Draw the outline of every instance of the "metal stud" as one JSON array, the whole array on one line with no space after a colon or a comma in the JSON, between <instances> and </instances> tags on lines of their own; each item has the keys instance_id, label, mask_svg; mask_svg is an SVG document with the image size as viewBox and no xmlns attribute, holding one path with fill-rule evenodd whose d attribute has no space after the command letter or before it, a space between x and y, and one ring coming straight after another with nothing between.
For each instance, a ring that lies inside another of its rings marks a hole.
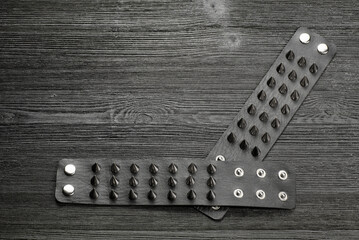
<instances>
[{"instance_id":1,"label":"metal stud","mask_svg":"<svg viewBox=\"0 0 359 240\"><path fill-rule=\"evenodd\" d=\"M278 104L278 100L274 97L270 100L269 104L272 108L276 108Z\"/></svg>"},{"instance_id":2,"label":"metal stud","mask_svg":"<svg viewBox=\"0 0 359 240\"><path fill-rule=\"evenodd\" d=\"M209 164L207 168L207 172L212 175L216 172L217 169L216 168L213 164Z\"/></svg>"},{"instance_id":3,"label":"metal stud","mask_svg":"<svg viewBox=\"0 0 359 240\"><path fill-rule=\"evenodd\" d=\"M328 45L324 43L322 43L317 46L317 50L320 54L324 55L328 53L329 49Z\"/></svg>"},{"instance_id":4,"label":"metal stud","mask_svg":"<svg viewBox=\"0 0 359 240\"><path fill-rule=\"evenodd\" d=\"M136 164L132 164L130 167L130 172L133 174L137 174L138 173L140 169L138 165Z\"/></svg>"},{"instance_id":5,"label":"metal stud","mask_svg":"<svg viewBox=\"0 0 359 240\"><path fill-rule=\"evenodd\" d=\"M284 170L280 170L278 173L278 175L279 179L284 180L286 180L288 177L288 175L286 171Z\"/></svg>"},{"instance_id":6,"label":"metal stud","mask_svg":"<svg viewBox=\"0 0 359 240\"><path fill-rule=\"evenodd\" d=\"M281 109L281 111L283 115L286 115L290 113L290 109L288 105L286 103Z\"/></svg>"},{"instance_id":7,"label":"metal stud","mask_svg":"<svg viewBox=\"0 0 359 240\"><path fill-rule=\"evenodd\" d=\"M157 186L158 182L156 178L152 177L149 179L149 186L151 186L153 188Z\"/></svg>"},{"instance_id":8,"label":"metal stud","mask_svg":"<svg viewBox=\"0 0 359 240\"><path fill-rule=\"evenodd\" d=\"M293 69L288 75L288 79L292 81L295 81L297 78L297 74Z\"/></svg>"},{"instance_id":9,"label":"metal stud","mask_svg":"<svg viewBox=\"0 0 359 240\"><path fill-rule=\"evenodd\" d=\"M299 92L296 90L294 90L291 95L291 99L294 101L298 101L300 97Z\"/></svg>"},{"instance_id":10,"label":"metal stud","mask_svg":"<svg viewBox=\"0 0 359 240\"><path fill-rule=\"evenodd\" d=\"M237 125L239 128L244 129L245 128L247 124L245 120L242 118L238 121Z\"/></svg>"},{"instance_id":11,"label":"metal stud","mask_svg":"<svg viewBox=\"0 0 359 240\"><path fill-rule=\"evenodd\" d=\"M168 180L168 185L171 187L175 187L177 184L177 180L171 176Z\"/></svg>"},{"instance_id":12,"label":"metal stud","mask_svg":"<svg viewBox=\"0 0 359 240\"><path fill-rule=\"evenodd\" d=\"M279 88L278 91L283 95L285 95L286 94L288 90L287 86L283 83Z\"/></svg>"},{"instance_id":13,"label":"metal stud","mask_svg":"<svg viewBox=\"0 0 359 240\"><path fill-rule=\"evenodd\" d=\"M243 169L238 167L238 168L235 169L234 173L236 177L242 177L244 174L244 170Z\"/></svg>"},{"instance_id":14,"label":"metal stud","mask_svg":"<svg viewBox=\"0 0 359 240\"><path fill-rule=\"evenodd\" d=\"M97 190L93 188L90 192L89 195L91 199L97 199L99 197L99 193L96 191Z\"/></svg>"},{"instance_id":15,"label":"metal stud","mask_svg":"<svg viewBox=\"0 0 359 240\"><path fill-rule=\"evenodd\" d=\"M100 172L101 168L101 166L97 163L96 163L92 165L92 171L97 174L98 173Z\"/></svg>"},{"instance_id":16,"label":"metal stud","mask_svg":"<svg viewBox=\"0 0 359 240\"><path fill-rule=\"evenodd\" d=\"M300 85L305 88L309 85L309 81L307 77L305 75L300 82Z\"/></svg>"},{"instance_id":17,"label":"metal stud","mask_svg":"<svg viewBox=\"0 0 359 240\"><path fill-rule=\"evenodd\" d=\"M247 112L251 115L255 115L256 111L256 107L252 104L248 107Z\"/></svg>"},{"instance_id":18,"label":"metal stud","mask_svg":"<svg viewBox=\"0 0 359 240\"><path fill-rule=\"evenodd\" d=\"M197 196L195 191L191 189L187 194L187 198L190 200L192 200L196 199L196 195Z\"/></svg>"},{"instance_id":19,"label":"metal stud","mask_svg":"<svg viewBox=\"0 0 359 240\"><path fill-rule=\"evenodd\" d=\"M151 189L148 193L147 195L148 199L152 201L156 199L157 195L158 194L154 193L156 192Z\"/></svg>"},{"instance_id":20,"label":"metal stud","mask_svg":"<svg viewBox=\"0 0 359 240\"><path fill-rule=\"evenodd\" d=\"M132 187L136 187L138 184L139 183L137 179L133 176L132 176L129 181L129 185Z\"/></svg>"},{"instance_id":21,"label":"metal stud","mask_svg":"<svg viewBox=\"0 0 359 240\"><path fill-rule=\"evenodd\" d=\"M71 176L75 174L76 170L76 169L75 165L71 164L67 164L64 169L65 174L69 176Z\"/></svg>"},{"instance_id":22,"label":"metal stud","mask_svg":"<svg viewBox=\"0 0 359 240\"><path fill-rule=\"evenodd\" d=\"M136 192L132 189L130 189L129 194L128 196L131 201L133 201L137 199L138 197L137 192Z\"/></svg>"},{"instance_id":23,"label":"metal stud","mask_svg":"<svg viewBox=\"0 0 359 240\"><path fill-rule=\"evenodd\" d=\"M266 195L264 191L262 190L258 190L256 193L257 198L261 199L261 200L265 199Z\"/></svg>"},{"instance_id":24,"label":"metal stud","mask_svg":"<svg viewBox=\"0 0 359 240\"><path fill-rule=\"evenodd\" d=\"M282 63L278 65L276 70L278 70L276 71L280 74L284 74L285 72L285 67L283 63Z\"/></svg>"},{"instance_id":25,"label":"metal stud","mask_svg":"<svg viewBox=\"0 0 359 240\"><path fill-rule=\"evenodd\" d=\"M64 186L63 187L62 191L65 196L71 196L73 195L75 190L73 185L69 184L68 184Z\"/></svg>"},{"instance_id":26,"label":"metal stud","mask_svg":"<svg viewBox=\"0 0 359 240\"><path fill-rule=\"evenodd\" d=\"M298 60L297 64L299 64L297 65L303 68L306 66L306 59L303 57L302 57Z\"/></svg>"},{"instance_id":27,"label":"metal stud","mask_svg":"<svg viewBox=\"0 0 359 240\"><path fill-rule=\"evenodd\" d=\"M265 143L271 142L270 141L271 139L269 134L266 132L261 138L261 140Z\"/></svg>"},{"instance_id":28,"label":"metal stud","mask_svg":"<svg viewBox=\"0 0 359 240\"><path fill-rule=\"evenodd\" d=\"M111 200L115 200L118 199L119 196L117 192L113 190L111 190L109 196L109 197Z\"/></svg>"},{"instance_id":29,"label":"metal stud","mask_svg":"<svg viewBox=\"0 0 359 240\"><path fill-rule=\"evenodd\" d=\"M192 176L188 176L190 177L187 177L186 182L187 185L189 186L193 186L195 184L195 180Z\"/></svg>"},{"instance_id":30,"label":"metal stud","mask_svg":"<svg viewBox=\"0 0 359 240\"><path fill-rule=\"evenodd\" d=\"M113 163L111 166L111 172L116 175L120 170L119 164L118 166L116 163Z\"/></svg>"},{"instance_id":31,"label":"metal stud","mask_svg":"<svg viewBox=\"0 0 359 240\"><path fill-rule=\"evenodd\" d=\"M169 166L168 171L172 174L173 174L177 173L178 169L177 165L173 163L172 162Z\"/></svg>"},{"instance_id":32,"label":"metal stud","mask_svg":"<svg viewBox=\"0 0 359 240\"><path fill-rule=\"evenodd\" d=\"M257 169L256 173L259 178L265 178L266 174L266 171L265 170L260 168L261 169Z\"/></svg>"},{"instance_id":33,"label":"metal stud","mask_svg":"<svg viewBox=\"0 0 359 240\"><path fill-rule=\"evenodd\" d=\"M263 90L259 92L257 96L260 101L265 101L266 97L266 92L265 94L264 90Z\"/></svg>"},{"instance_id":34,"label":"metal stud","mask_svg":"<svg viewBox=\"0 0 359 240\"><path fill-rule=\"evenodd\" d=\"M215 160L218 161L223 161L221 162L225 161L225 157L223 155L219 155L217 156L216 156Z\"/></svg>"},{"instance_id":35,"label":"metal stud","mask_svg":"<svg viewBox=\"0 0 359 240\"><path fill-rule=\"evenodd\" d=\"M280 127L280 121L276 118L272 121L271 126L275 129L276 129Z\"/></svg>"},{"instance_id":36,"label":"metal stud","mask_svg":"<svg viewBox=\"0 0 359 240\"><path fill-rule=\"evenodd\" d=\"M227 137L227 141L230 143L234 143L235 141L235 135L231 132Z\"/></svg>"},{"instance_id":37,"label":"metal stud","mask_svg":"<svg viewBox=\"0 0 359 240\"><path fill-rule=\"evenodd\" d=\"M249 131L252 136L256 136L257 135L259 131L257 127L256 126L252 126Z\"/></svg>"},{"instance_id":38,"label":"metal stud","mask_svg":"<svg viewBox=\"0 0 359 240\"><path fill-rule=\"evenodd\" d=\"M260 156L261 152L259 148L256 146L255 146L252 151L251 153L253 157L257 157Z\"/></svg>"},{"instance_id":39,"label":"metal stud","mask_svg":"<svg viewBox=\"0 0 359 240\"><path fill-rule=\"evenodd\" d=\"M156 174L157 173L159 169L158 166L152 163L149 167L149 172L153 174Z\"/></svg>"},{"instance_id":40,"label":"metal stud","mask_svg":"<svg viewBox=\"0 0 359 240\"><path fill-rule=\"evenodd\" d=\"M91 183L91 185L96 186L98 186L100 182L100 181L97 176L93 176L90 181Z\"/></svg>"},{"instance_id":41,"label":"metal stud","mask_svg":"<svg viewBox=\"0 0 359 240\"><path fill-rule=\"evenodd\" d=\"M302 33L299 38L300 40L300 42L304 43L302 44L307 44L309 43L311 38L309 34L307 33Z\"/></svg>"},{"instance_id":42,"label":"metal stud","mask_svg":"<svg viewBox=\"0 0 359 240\"><path fill-rule=\"evenodd\" d=\"M216 197L216 195L214 191L210 190L207 194L206 197L209 201L213 201Z\"/></svg>"},{"instance_id":43,"label":"metal stud","mask_svg":"<svg viewBox=\"0 0 359 240\"><path fill-rule=\"evenodd\" d=\"M309 69L309 71L313 74L317 73L318 69L318 67L315 63L311 65Z\"/></svg>"},{"instance_id":44,"label":"metal stud","mask_svg":"<svg viewBox=\"0 0 359 240\"><path fill-rule=\"evenodd\" d=\"M207 187L208 185L211 189L212 188L216 185L216 181L211 175L210 177L207 181Z\"/></svg>"},{"instance_id":45,"label":"metal stud","mask_svg":"<svg viewBox=\"0 0 359 240\"><path fill-rule=\"evenodd\" d=\"M287 201L288 197L288 196L286 192L280 192L278 195L279 199L282 201Z\"/></svg>"},{"instance_id":46,"label":"metal stud","mask_svg":"<svg viewBox=\"0 0 359 240\"><path fill-rule=\"evenodd\" d=\"M267 122L269 117L267 113L265 112L264 112L259 115L259 119L263 122Z\"/></svg>"},{"instance_id":47,"label":"metal stud","mask_svg":"<svg viewBox=\"0 0 359 240\"><path fill-rule=\"evenodd\" d=\"M288 52L287 52L286 56L287 60L292 61L295 57L295 55L293 51L291 50Z\"/></svg>"},{"instance_id":48,"label":"metal stud","mask_svg":"<svg viewBox=\"0 0 359 240\"><path fill-rule=\"evenodd\" d=\"M237 198L242 198L243 196L244 195L242 190L240 189L235 189L234 192L234 196Z\"/></svg>"},{"instance_id":49,"label":"metal stud","mask_svg":"<svg viewBox=\"0 0 359 240\"><path fill-rule=\"evenodd\" d=\"M112 176L110 180L110 185L113 187L117 187L119 183L119 180L114 176Z\"/></svg>"},{"instance_id":50,"label":"metal stud","mask_svg":"<svg viewBox=\"0 0 359 240\"><path fill-rule=\"evenodd\" d=\"M173 201L176 199L176 193L174 191L170 190L169 191L167 195L168 200Z\"/></svg>"},{"instance_id":51,"label":"metal stud","mask_svg":"<svg viewBox=\"0 0 359 240\"><path fill-rule=\"evenodd\" d=\"M272 77L267 81L267 85L271 88L275 87L276 83L275 79Z\"/></svg>"},{"instance_id":52,"label":"metal stud","mask_svg":"<svg viewBox=\"0 0 359 240\"><path fill-rule=\"evenodd\" d=\"M195 174L196 173L198 169L196 165L193 163L191 163L188 167L188 172L191 174Z\"/></svg>"},{"instance_id":53,"label":"metal stud","mask_svg":"<svg viewBox=\"0 0 359 240\"><path fill-rule=\"evenodd\" d=\"M244 140L239 144L241 145L239 145L242 150L244 150L248 149L249 145L249 143L245 140Z\"/></svg>"}]
</instances>

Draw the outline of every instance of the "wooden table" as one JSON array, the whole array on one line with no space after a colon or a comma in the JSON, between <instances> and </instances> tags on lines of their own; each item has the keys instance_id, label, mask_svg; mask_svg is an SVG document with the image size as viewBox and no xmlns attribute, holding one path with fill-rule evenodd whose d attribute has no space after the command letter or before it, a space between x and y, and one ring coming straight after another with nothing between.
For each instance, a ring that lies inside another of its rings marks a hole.
<instances>
[{"instance_id":1,"label":"wooden table","mask_svg":"<svg viewBox=\"0 0 359 240\"><path fill-rule=\"evenodd\" d=\"M112 238L201 239L210 238L321 239L326 238L359 239L359 67L359 4L357 0L295 1L212 0L196 1L133 1L121 0L85 1L25 0L17 1L3 0L0 4L0 89L1 93L0 114L0 238L50 239L81 238ZM294 211L239 208L232 208L222 222L214 222L190 207L96 207L76 205L60 205L54 199L55 175L58 161L63 158L126 157L168 160L184 158L204 158L224 131L295 31L300 26L307 26L338 45L337 55L267 157L265 161L283 161L295 166L297 174L297 207Z\"/></svg>"}]
</instances>

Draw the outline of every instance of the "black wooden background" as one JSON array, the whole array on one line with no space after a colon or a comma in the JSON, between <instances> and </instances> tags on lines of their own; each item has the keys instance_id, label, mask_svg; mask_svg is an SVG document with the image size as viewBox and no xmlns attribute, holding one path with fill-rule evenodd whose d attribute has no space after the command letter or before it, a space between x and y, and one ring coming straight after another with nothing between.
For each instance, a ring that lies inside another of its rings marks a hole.
<instances>
[{"instance_id":1,"label":"black wooden background","mask_svg":"<svg viewBox=\"0 0 359 240\"><path fill-rule=\"evenodd\" d=\"M250 238L282 239L325 238L359 239L359 67L359 4L357 0L320 0L316 1L210 0L175 1L79 0L1 0L0 5L0 174L0 238L50 239L59 238L144 238L153 237L159 239ZM176 158L204 158L221 135L296 30L300 26L307 26L338 45L337 55L267 157L265 161L284 161L296 167L297 176L297 207L294 211L239 208L232 208L222 222L214 222L192 208L184 207L97 207L58 204L54 199L55 177L58 161L62 158L120 157L159 159L166 161Z\"/></svg>"}]
</instances>

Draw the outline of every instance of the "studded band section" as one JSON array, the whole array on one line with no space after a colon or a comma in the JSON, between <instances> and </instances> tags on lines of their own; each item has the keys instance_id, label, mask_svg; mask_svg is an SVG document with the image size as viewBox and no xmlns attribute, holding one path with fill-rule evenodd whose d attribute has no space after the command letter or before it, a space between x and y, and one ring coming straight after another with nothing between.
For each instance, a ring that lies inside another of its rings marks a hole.
<instances>
[{"instance_id":1,"label":"studded band section","mask_svg":"<svg viewBox=\"0 0 359 240\"><path fill-rule=\"evenodd\" d=\"M246 163L230 162L218 162L206 163L202 160L194 161L183 160L168 163L143 160L139 160L131 162L125 161L99 159L91 161L87 159L64 159L59 162L57 174L56 189L55 197L58 201L64 203L71 203L105 205L166 205L217 206L238 206L293 209L295 205L295 175L288 167L281 164L270 164L259 162Z\"/></svg>"}]
</instances>

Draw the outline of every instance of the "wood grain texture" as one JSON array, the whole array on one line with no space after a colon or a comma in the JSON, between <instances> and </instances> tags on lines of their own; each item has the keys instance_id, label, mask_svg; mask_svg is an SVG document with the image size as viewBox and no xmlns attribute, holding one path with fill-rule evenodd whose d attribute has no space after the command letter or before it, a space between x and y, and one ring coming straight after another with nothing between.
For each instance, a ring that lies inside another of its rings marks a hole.
<instances>
[{"instance_id":1,"label":"wood grain texture","mask_svg":"<svg viewBox=\"0 0 359 240\"><path fill-rule=\"evenodd\" d=\"M359 68L359 2L354 0L292 1L287 0L273 1L246 0L140 1L115 0L89 1L21 0L17 1L3 0L0 7L0 238L46 239L80 238L124 238L195 239L218 238L315 239L329 238L358 239L359 227L359 146ZM56 169L59 160L66 157L87 158L139 158L144 156L167 161L184 157L204 159L292 35L299 26L309 27L337 45L337 55L264 161L283 161L295 167L297 178L297 207L294 211L241 208L233 208L222 222L213 222L190 207L95 207L62 205L56 202L54 196Z\"/></svg>"}]
</instances>

